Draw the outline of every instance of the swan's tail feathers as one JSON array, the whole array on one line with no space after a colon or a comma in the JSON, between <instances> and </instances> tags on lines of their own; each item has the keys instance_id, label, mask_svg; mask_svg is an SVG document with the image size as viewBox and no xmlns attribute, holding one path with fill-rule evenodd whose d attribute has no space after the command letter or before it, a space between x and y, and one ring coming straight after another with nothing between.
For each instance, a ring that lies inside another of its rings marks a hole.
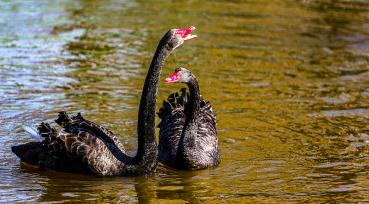
<instances>
[{"instance_id":1,"label":"swan's tail feathers","mask_svg":"<svg viewBox=\"0 0 369 204\"><path fill-rule=\"evenodd\" d=\"M49 124L45 123L41 123L37 128L37 130L34 128L27 126L23 126L23 129L34 137L39 141L35 142L31 142L19 145L13 146L11 148L12 152L18 156L21 160L29 164L34 165L39 165L44 161L48 154L48 147L51 143L55 139L57 135L57 131L53 128L51 128Z\"/></svg>"},{"instance_id":2,"label":"swan's tail feathers","mask_svg":"<svg viewBox=\"0 0 369 204\"><path fill-rule=\"evenodd\" d=\"M186 88L182 88L180 91L180 95L178 92L170 94L167 100L163 101L163 105L159 110L158 115L161 120L163 120L168 116L173 117L171 116L176 115L176 117L184 117L184 111L189 99L189 94L190 93L186 92ZM158 124L158 126L156 127L160 128L162 124L162 121Z\"/></svg>"},{"instance_id":3,"label":"swan's tail feathers","mask_svg":"<svg viewBox=\"0 0 369 204\"><path fill-rule=\"evenodd\" d=\"M72 121L71 117L64 111L60 112L59 112L58 118L55 121L56 123L62 127L65 127L71 125Z\"/></svg>"},{"instance_id":4,"label":"swan's tail feathers","mask_svg":"<svg viewBox=\"0 0 369 204\"><path fill-rule=\"evenodd\" d=\"M58 118L54 121L63 128L65 128L67 129L71 127L79 124L85 121L87 121L82 117L81 113L77 113L79 114L73 116L69 116L66 112L62 111L64 112L59 112Z\"/></svg>"},{"instance_id":5,"label":"swan's tail feathers","mask_svg":"<svg viewBox=\"0 0 369 204\"><path fill-rule=\"evenodd\" d=\"M188 106L189 98L190 97L188 92L186 92L186 88L183 88L180 90L181 94L178 93L178 92L170 94L167 100L163 101L163 105L159 110L158 115L161 120L164 120L167 116L175 114L179 114L179 112L183 112L180 114L185 114L187 111ZM215 114L213 112L212 107L209 101L204 101L202 97L201 96L200 107L203 113L206 117L203 118L207 118L207 121L211 121L214 125L218 122L217 121ZM158 126L160 128L162 123L161 121Z\"/></svg>"},{"instance_id":6,"label":"swan's tail feathers","mask_svg":"<svg viewBox=\"0 0 369 204\"><path fill-rule=\"evenodd\" d=\"M44 144L47 145L51 142L55 140L56 140L57 134L57 130L54 128L53 128L47 123L42 122L38 127L38 130L40 134L44 139Z\"/></svg>"},{"instance_id":7,"label":"swan's tail feathers","mask_svg":"<svg viewBox=\"0 0 369 204\"><path fill-rule=\"evenodd\" d=\"M42 138L38 131L34 128L29 126L22 126L23 129L28 133L33 136L36 140L36 141L41 142L42 140Z\"/></svg>"},{"instance_id":8,"label":"swan's tail feathers","mask_svg":"<svg viewBox=\"0 0 369 204\"><path fill-rule=\"evenodd\" d=\"M160 109L158 113L157 113L160 119L162 119L166 116L168 115L174 110L178 108L183 110L186 105L188 101L189 95L186 91L186 88L182 88L181 90L181 94L178 93L178 92L170 94L167 100L165 101L163 101L163 105Z\"/></svg>"}]
</instances>

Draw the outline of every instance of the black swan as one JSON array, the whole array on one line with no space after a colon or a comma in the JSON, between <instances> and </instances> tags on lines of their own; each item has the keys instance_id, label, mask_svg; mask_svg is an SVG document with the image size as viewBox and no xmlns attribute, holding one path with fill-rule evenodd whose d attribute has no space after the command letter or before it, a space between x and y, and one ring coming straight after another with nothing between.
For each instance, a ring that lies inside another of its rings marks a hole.
<instances>
[{"instance_id":1,"label":"black swan","mask_svg":"<svg viewBox=\"0 0 369 204\"><path fill-rule=\"evenodd\" d=\"M58 117L55 121L62 129L58 131L45 122L38 126L38 131L33 131L29 128L26 128L30 133L44 139L38 142L31 142L12 147L12 151L23 161L29 164L38 166L42 168L52 169L60 171L86 173L91 173L103 176L109 176L120 175L125 176L146 174L154 170L157 164L158 156L155 132L155 119L156 99L161 69L166 59L175 48L179 46L185 41L198 36L190 34L196 28L192 27L184 29L171 29L165 34L159 43L147 74L143 88L139 107L137 132L138 134L138 147L136 155L132 157L126 154L122 144L114 134L105 128L83 118L80 114L70 117L64 112L60 112Z\"/></svg>"},{"instance_id":2,"label":"black swan","mask_svg":"<svg viewBox=\"0 0 369 204\"><path fill-rule=\"evenodd\" d=\"M160 109L158 114L161 119L159 126L160 130L159 135L159 161L171 167L179 169L203 169L220 164L220 159L216 126L216 119L209 102L205 102L201 97L198 82L193 74L188 69L182 68L177 68L172 76L166 79L166 83L173 83L177 82L186 83L189 89L189 95L183 87L181 95L175 93L170 95L167 100L163 102L163 107Z\"/></svg>"}]
</instances>

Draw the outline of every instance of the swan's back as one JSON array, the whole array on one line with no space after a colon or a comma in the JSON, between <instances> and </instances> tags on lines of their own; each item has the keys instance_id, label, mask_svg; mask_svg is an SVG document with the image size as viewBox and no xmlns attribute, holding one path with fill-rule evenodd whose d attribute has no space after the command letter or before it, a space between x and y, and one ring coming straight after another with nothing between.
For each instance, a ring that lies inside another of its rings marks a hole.
<instances>
[{"instance_id":1,"label":"swan's back","mask_svg":"<svg viewBox=\"0 0 369 204\"><path fill-rule=\"evenodd\" d=\"M196 116L197 128L196 151L189 152L185 154L177 152L182 133L185 124L188 105L189 95L184 87L181 91L181 95L177 93L171 94L166 101L163 102L163 106L159 111L158 115L161 120L160 124L157 126L160 128L159 137L159 160L163 163L174 168L185 169L202 169L219 164L220 160L216 127L216 118L212 111L210 103L201 99L200 106L200 113Z\"/></svg>"},{"instance_id":2,"label":"swan's back","mask_svg":"<svg viewBox=\"0 0 369 204\"><path fill-rule=\"evenodd\" d=\"M46 123L42 123L38 127L39 134L45 139L41 142L32 142L12 147L12 151L23 161L29 164L38 166L45 168L68 172L91 173L102 175L114 175L121 174L121 164L111 152L123 150L123 146L113 134L112 132L83 118L80 114L70 117L64 112L60 112L58 119L54 121L61 127L60 132Z\"/></svg>"}]
</instances>

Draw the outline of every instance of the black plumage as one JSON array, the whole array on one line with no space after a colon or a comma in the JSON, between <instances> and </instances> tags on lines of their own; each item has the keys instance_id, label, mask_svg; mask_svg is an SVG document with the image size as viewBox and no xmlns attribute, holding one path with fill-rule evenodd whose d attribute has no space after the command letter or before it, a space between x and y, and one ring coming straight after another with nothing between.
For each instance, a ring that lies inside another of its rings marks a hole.
<instances>
[{"instance_id":1,"label":"black plumage","mask_svg":"<svg viewBox=\"0 0 369 204\"><path fill-rule=\"evenodd\" d=\"M220 159L216 126L216 118L212 110L210 102L205 102L200 95L199 87L196 78L189 72L191 76L186 80L181 81L187 84L191 93L187 93L185 88L181 89L181 94L177 93L171 94L160 109L158 113L161 121L158 127L160 128L159 135L159 161L171 167L181 169L202 169L214 166L220 163ZM189 71L183 68L179 68L183 72Z\"/></svg>"},{"instance_id":2,"label":"black plumage","mask_svg":"<svg viewBox=\"0 0 369 204\"><path fill-rule=\"evenodd\" d=\"M110 175L127 174L125 175L135 174L135 172L130 172L130 168L123 168L120 160L125 153L123 146L116 136L114 136L112 132L92 122L85 119L80 114L70 117L66 112L60 112L58 118L54 121L60 126L60 130L53 128L47 123L41 123L38 127L39 134L45 139L41 142L32 142L12 147L12 151L23 161L29 164L51 169L68 172L89 173L93 173L105 176ZM129 160L128 155L126 160Z\"/></svg>"},{"instance_id":3,"label":"black plumage","mask_svg":"<svg viewBox=\"0 0 369 204\"><path fill-rule=\"evenodd\" d=\"M166 59L174 49L187 40L197 37L190 34L194 27L182 30L174 29L167 32L161 40L157 48L146 77L142 92L139 108L137 132L138 134L138 147L136 155L132 157L126 154L123 145L113 133L105 128L85 119L80 114L70 117L66 112L60 112L58 118L54 121L61 127L57 130L46 123L42 123L38 127L38 132L43 138L43 142L32 142L11 147L12 151L24 162L44 168L69 172L92 173L103 176L125 175L123 176L146 174L154 170L157 164L158 159L158 155L155 132L155 121L156 99L159 81L162 67Z\"/></svg>"}]
</instances>

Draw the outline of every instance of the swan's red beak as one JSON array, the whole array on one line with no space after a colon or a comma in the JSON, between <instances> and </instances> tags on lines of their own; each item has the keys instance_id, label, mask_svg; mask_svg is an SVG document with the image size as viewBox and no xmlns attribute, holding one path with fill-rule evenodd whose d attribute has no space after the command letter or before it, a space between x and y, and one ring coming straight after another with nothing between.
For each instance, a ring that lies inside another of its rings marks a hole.
<instances>
[{"instance_id":1,"label":"swan's red beak","mask_svg":"<svg viewBox=\"0 0 369 204\"><path fill-rule=\"evenodd\" d=\"M190 33L196 29L194 26L192 26L184 29L177 29L175 33L178 34L179 34L183 37L184 41L192 39L197 37L197 35L193 35Z\"/></svg>"},{"instance_id":2,"label":"swan's red beak","mask_svg":"<svg viewBox=\"0 0 369 204\"><path fill-rule=\"evenodd\" d=\"M174 72L171 76L165 79L165 82L168 83L174 83L179 81L179 72Z\"/></svg>"}]
</instances>

